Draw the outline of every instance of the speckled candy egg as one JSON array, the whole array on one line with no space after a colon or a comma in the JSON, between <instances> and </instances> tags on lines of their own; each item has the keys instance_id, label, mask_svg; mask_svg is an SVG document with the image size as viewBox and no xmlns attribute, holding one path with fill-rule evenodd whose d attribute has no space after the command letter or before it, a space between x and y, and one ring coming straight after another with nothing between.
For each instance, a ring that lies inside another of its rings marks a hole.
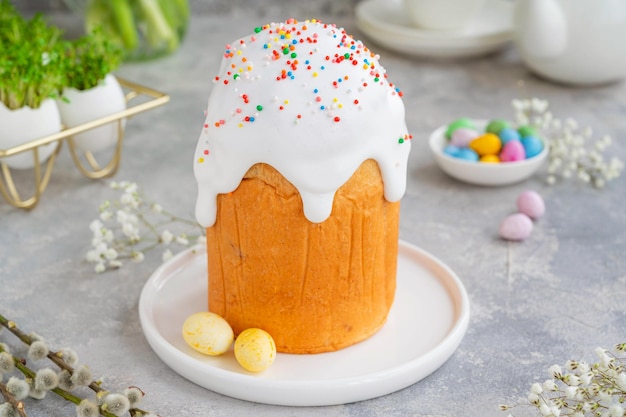
<instances>
[{"instance_id":1,"label":"speckled candy egg","mask_svg":"<svg viewBox=\"0 0 626 417\"><path fill-rule=\"evenodd\" d=\"M545 204L543 199L537 192L528 190L521 193L516 200L516 204L519 212L524 214L533 219L537 219L543 216L545 212Z\"/></svg>"},{"instance_id":2,"label":"speckled candy egg","mask_svg":"<svg viewBox=\"0 0 626 417\"><path fill-rule=\"evenodd\" d=\"M236 359L241 366L245 369L252 372L259 372L265 370L273 363L276 356L276 348L275 343L271 335L262 329L254 328L250 328L243 331L235 340L234 351Z\"/></svg>"},{"instance_id":3,"label":"speckled candy egg","mask_svg":"<svg viewBox=\"0 0 626 417\"><path fill-rule=\"evenodd\" d=\"M190 347L199 352L208 355L220 355L229 349L233 342L234 338L234 334L232 329L228 323L219 315L209 312L198 312L188 317L183 324L182 334L185 341Z\"/></svg>"},{"instance_id":4,"label":"speckled candy egg","mask_svg":"<svg viewBox=\"0 0 626 417\"><path fill-rule=\"evenodd\" d=\"M520 241L525 239L530 236L533 228L532 220L526 215L522 213L517 213L507 216L501 223L499 229L499 236L506 240Z\"/></svg>"}]
</instances>

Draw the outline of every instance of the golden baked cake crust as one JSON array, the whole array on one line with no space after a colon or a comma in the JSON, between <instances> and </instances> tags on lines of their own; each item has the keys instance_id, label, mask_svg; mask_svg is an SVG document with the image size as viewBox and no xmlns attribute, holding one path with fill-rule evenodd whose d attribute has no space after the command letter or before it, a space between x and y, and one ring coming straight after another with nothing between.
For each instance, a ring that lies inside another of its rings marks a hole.
<instances>
[{"instance_id":1,"label":"golden baked cake crust","mask_svg":"<svg viewBox=\"0 0 626 417\"><path fill-rule=\"evenodd\" d=\"M209 310L225 318L237 334L249 327L259 327L270 333L275 340L278 351L290 353L315 353L338 350L366 339L383 326L393 301L395 290L398 236L399 202L388 202L383 195L383 183L378 164L372 159L365 161L348 181L336 192L330 217L321 223L312 223L303 216L303 204L297 189L272 167L262 163L252 166L236 190L217 197L217 223L206 229L209 271Z\"/></svg>"}]
</instances>

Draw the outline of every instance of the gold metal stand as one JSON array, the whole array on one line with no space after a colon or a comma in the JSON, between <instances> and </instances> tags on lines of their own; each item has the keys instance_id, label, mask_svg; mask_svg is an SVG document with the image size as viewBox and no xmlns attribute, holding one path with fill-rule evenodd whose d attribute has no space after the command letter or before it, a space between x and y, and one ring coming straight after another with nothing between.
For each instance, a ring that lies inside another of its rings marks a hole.
<instances>
[{"instance_id":1,"label":"gold metal stand","mask_svg":"<svg viewBox=\"0 0 626 417\"><path fill-rule=\"evenodd\" d=\"M34 192L29 198L22 198L16 186L9 166L0 159L0 193L8 203L17 208L30 209L36 206L50 179L54 163L65 139L67 141L73 161L81 173L88 178L95 179L109 177L115 174L118 170L121 157L124 134L123 120L162 105L169 101L169 96L160 92L117 77L117 80L124 89L129 90L125 96L127 108L123 111L69 128L64 129L58 133L34 140L27 143L4 150L0 149L0 158L7 157L26 152L32 152L34 165ZM75 144L73 136L109 123L116 123L118 134L115 150L108 163L102 166L91 152L80 150ZM56 142L56 148L42 169L39 158L39 147L50 144ZM147 101L128 107L129 101L142 97L148 97Z\"/></svg>"}]
</instances>

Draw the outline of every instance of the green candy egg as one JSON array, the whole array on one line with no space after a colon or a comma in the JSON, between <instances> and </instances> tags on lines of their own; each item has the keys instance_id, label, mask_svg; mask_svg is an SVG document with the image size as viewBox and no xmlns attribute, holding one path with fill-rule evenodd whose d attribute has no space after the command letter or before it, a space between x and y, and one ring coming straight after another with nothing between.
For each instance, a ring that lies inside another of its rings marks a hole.
<instances>
[{"instance_id":1,"label":"green candy egg","mask_svg":"<svg viewBox=\"0 0 626 417\"><path fill-rule=\"evenodd\" d=\"M521 137L531 136L538 137L538 133L536 129L534 127L527 125L523 125L525 126L521 126L518 128L518 132L519 132Z\"/></svg>"},{"instance_id":2,"label":"green candy egg","mask_svg":"<svg viewBox=\"0 0 626 417\"><path fill-rule=\"evenodd\" d=\"M473 121L471 119L467 118L459 118L449 124L446 131L445 135L447 139L450 139L454 131L459 128L466 128L475 129L475 125Z\"/></svg>"},{"instance_id":3,"label":"green candy egg","mask_svg":"<svg viewBox=\"0 0 626 417\"><path fill-rule=\"evenodd\" d=\"M493 133L497 135L499 134L502 129L510 127L509 123L507 121L500 119L495 119L490 121L486 127L485 131L489 133Z\"/></svg>"}]
</instances>

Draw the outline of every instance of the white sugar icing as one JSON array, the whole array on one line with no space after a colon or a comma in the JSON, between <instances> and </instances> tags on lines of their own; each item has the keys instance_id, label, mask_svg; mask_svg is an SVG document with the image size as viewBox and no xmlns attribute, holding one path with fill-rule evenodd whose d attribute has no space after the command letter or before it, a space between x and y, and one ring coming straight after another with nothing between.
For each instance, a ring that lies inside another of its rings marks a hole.
<instances>
[{"instance_id":1,"label":"white sugar icing","mask_svg":"<svg viewBox=\"0 0 626 417\"><path fill-rule=\"evenodd\" d=\"M213 226L216 216L217 194L235 191L250 166L261 162L272 166L297 188L301 197L306 218L315 223L323 222L330 215L335 191L345 183L366 159L375 159L379 165L384 183L384 197L393 203L403 196L406 186L406 171L410 142L404 118L405 114L400 91L388 82L384 68L379 65L377 56L360 42L347 35L343 29L314 20L301 22L290 20L283 23L273 23L255 29L253 34L227 46L208 101L207 116L195 152L194 173L198 183L196 218L203 227Z\"/></svg>"}]
</instances>

